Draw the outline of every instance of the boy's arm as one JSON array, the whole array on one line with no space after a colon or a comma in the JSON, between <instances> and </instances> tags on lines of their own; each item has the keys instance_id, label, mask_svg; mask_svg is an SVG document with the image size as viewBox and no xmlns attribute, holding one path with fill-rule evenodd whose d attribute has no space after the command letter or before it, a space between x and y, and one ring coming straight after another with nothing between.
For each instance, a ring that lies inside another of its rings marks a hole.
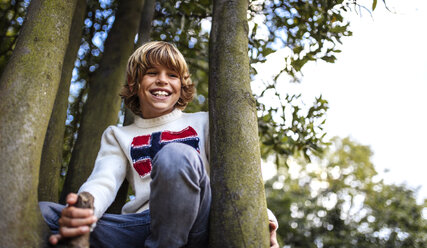
<instances>
[{"instance_id":1,"label":"boy's arm","mask_svg":"<svg viewBox=\"0 0 427 248\"><path fill-rule=\"evenodd\" d=\"M119 189L126 175L128 161L114 134L113 127L109 126L103 133L101 141L101 145L95 164L94 168L90 176L84 184L80 187L79 192L85 191L91 193L94 197L95 216L100 218L114 200Z\"/></svg>"}]
</instances>

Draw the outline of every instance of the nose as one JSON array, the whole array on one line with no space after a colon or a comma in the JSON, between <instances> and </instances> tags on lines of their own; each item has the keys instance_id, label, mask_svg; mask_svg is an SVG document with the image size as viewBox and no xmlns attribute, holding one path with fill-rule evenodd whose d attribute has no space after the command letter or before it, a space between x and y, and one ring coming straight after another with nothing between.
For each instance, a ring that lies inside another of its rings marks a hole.
<instances>
[{"instance_id":1,"label":"nose","mask_svg":"<svg viewBox=\"0 0 427 248\"><path fill-rule=\"evenodd\" d=\"M168 82L167 72L162 70L162 71L159 72L157 82L159 84L167 84Z\"/></svg>"}]
</instances>

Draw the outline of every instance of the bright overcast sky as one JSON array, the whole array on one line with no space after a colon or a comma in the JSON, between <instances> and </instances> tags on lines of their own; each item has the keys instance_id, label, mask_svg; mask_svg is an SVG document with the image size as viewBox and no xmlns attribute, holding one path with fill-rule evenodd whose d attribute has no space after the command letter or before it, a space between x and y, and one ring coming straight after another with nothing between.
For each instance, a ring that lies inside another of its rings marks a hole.
<instances>
[{"instance_id":1,"label":"bright overcast sky","mask_svg":"<svg viewBox=\"0 0 427 248\"><path fill-rule=\"evenodd\" d=\"M391 12L386 11L381 0L379 0L372 17L364 10L362 16L350 13L352 36L343 40L342 53L337 55L337 60L333 65L323 62L311 63L305 66L302 82L297 85L284 84L284 92L297 91L302 93L308 104L312 104L314 97L321 95L329 101L326 128L329 137L336 136L344 137L349 136L361 144L370 146L374 153L373 162L378 172L382 173L386 182L405 183L414 188L423 185L419 193L419 198L427 198L427 164L425 154L427 154L427 33L427 0L386 0ZM283 60L275 61L271 58L273 64ZM359 3L373 2L365 0ZM386 168L389 172L383 173Z\"/></svg>"}]
</instances>

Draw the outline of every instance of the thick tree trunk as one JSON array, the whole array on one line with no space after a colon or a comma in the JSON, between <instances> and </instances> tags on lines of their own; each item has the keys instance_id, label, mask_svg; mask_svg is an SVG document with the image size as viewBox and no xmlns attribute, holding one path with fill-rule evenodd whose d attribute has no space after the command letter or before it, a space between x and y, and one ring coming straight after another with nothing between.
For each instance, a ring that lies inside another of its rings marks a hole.
<instances>
[{"instance_id":1,"label":"thick tree trunk","mask_svg":"<svg viewBox=\"0 0 427 248\"><path fill-rule=\"evenodd\" d=\"M0 190L0 230L2 234L0 240L0 247L40 247L44 245L46 230L46 226L40 214L37 202L37 192L39 168L43 143L50 116L59 84L64 56L67 45L71 23L76 1L38 0L32 0L28 9L28 13L14 52L0 79L0 181L1 185Z\"/></svg>"},{"instance_id":2,"label":"thick tree trunk","mask_svg":"<svg viewBox=\"0 0 427 248\"><path fill-rule=\"evenodd\" d=\"M63 141L65 129L65 123L67 116L67 110L70 84L75 61L77 57L77 53L80 46L85 15L87 5L85 0L78 0L75 11L71 27L69 41L63 64L61 78L52 113L50 119L43 147L41 162L40 167L39 180L38 197L39 201L45 201L58 202L59 198L59 179L62 160Z\"/></svg>"},{"instance_id":3,"label":"thick tree trunk","mask_svg":"<svg viewBox=\"0 0 427 248\"><path fill-rule=\"evenodd\" d=\"M61 196L60 202L64 202L66 195L71 192L76 192L83 182L87 179L91 172L99 149L102 132L110 125L117 123L120 100L119 93L120 89L124 83L126 63L134 48L134 40L139 24L143 1L141 0L130 0L126 1L120 1L113 26L110 31L104 46L104 53L92 82L89 82L89 91L86 103L83 108L82 118L76 143L73 150L63 190Z\"/></svg>"},{"instance_id":4,"label":"thick tree trunk","mask_svg":"<svg viewBox=\"0 0 427 248\"><path fill-rule=\"evenodd\" d=\"M269 247L268 223L264 190L260 167L260 155L255 104L250 87L248 49L248 29L247 16L248 0L227 1L223 0L214 1L212 31L211 30L210 45L209 100L210 118L210 163L211 167L212 203L210 225L210 247L234 247Z\"/></svg>"}]
</instances>

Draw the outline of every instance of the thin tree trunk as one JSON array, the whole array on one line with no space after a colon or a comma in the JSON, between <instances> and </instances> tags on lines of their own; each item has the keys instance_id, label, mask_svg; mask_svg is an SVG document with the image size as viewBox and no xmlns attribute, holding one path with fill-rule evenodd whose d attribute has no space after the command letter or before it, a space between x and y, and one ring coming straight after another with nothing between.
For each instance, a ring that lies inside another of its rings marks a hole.
<instances>
[{"instance_id":1,"label":"thin tree trunk","mask_svg":"<svg viewBox=\"0 0 427 248\"><path fill-rule=\"evenodd\" d=\"M154 15L155 0L145 0L142 12L141 20L139 26L138 36L138 40L135 46L137 48L150 40L151 29L151 25ZM120 213L123 206L126 202L128 193L129 183L126 179L121 186L118 192L115 200L107 210L108 213ZM124 121L123 125L126 126L132 124L134 121L134 115L131 110L124 106L125 112L124 117Z\"/></svg>"},{"instance_id":2,"label":"thin tree trunk","mask_svg":"<svg viewBox=\"0 0 427 248\"><path fill-rule=\"evenodd\" d=\"M37 202L37 192L39 168L43 143L58 87L72 19L76 1L34 0L30 3L27 16L12 56L0 79L0 181L1 185L0 190L0 230L2 234L0 240L0 247L40 247L44 245L47 228L40 214Z\"/></svg>"},{"instance_id":3,"label":"thin tree trunk","mask_svg":"<svg viewBox=\"0 0 427 248\"><path fill-rule=\"evenodd\" d=\"M141 19L139 26L138 37L137 43L135 44L135 48L139 47L143 44L149 41L150 41L151 37L152 23L154 15L155 9L155 0L145 0L142 12ZM134 121L134 114L129 109L125 107L124 124L122 125L129 125L133 123Z\"/></svg>"},{"instance_id":4,"label":"thin tree trunk","mask_svg":"<svg viewBox=\"0 0 427 248\"><path fill-rule=\"evenodd\" d=\"M45 201L58 202L59 198L59 180L62 160L63 142L65 127L65 123L67 116L67 110L70 84L75 61L77 57L77 53L80 45L87 4L85 0L78 0L73 18L68 45L64 60L59 88L56 97L49 123L44 143L40 167L39 180L38 197L39 201Z\"/></svg>"},{"instance_id":5,"label":"thin tree trunk","mask_svg":"<svg viewBox=\"0 0 427 248\"><path fill-rule=\"evenodd\" d=\"M125 69L127 61L134 48L134 40L138 27L140 19L143 1L141 0L129 0L125 1L120 1L113 25L105 42L103 56L92 82L89 82L89 91L87 100L84 106L77 140L73 150L63 190L61 195L60 202L64 202L66 195L71 192L76 192L83 182L87 179L91 172L99 149L102 132L110 125L117 123L120 100L119 93L120 89L124 83Z\"/></svg>"},{"instance_id":6,"label":"thin tree trunk","mask_svg":"<svg viewBox=\"0 0 427 248\"><path fill-rule=\"evenodd\" d=\"M248 0L227 1L223 0L214 1L212 30L210 40L209 100L210 120L210 160L211 170L212 200L210 226L210 247L218 248L231 247L269 247L268 223L264 190L260 167L260 156L255 101L252 95L250 87L248 49L248 27L247 18Z\"/></svg>"},{"instance_id":7,"label":"thin tree trunk","mask_svg":"<svg viewBox=\"0 0 427 248\"><path fill-rule=\"evenodd\" d=\"M147 42L150 41L151 37L152 23L154 15L155 9L155 0L145 0L140 23L139 27L138 38L138 40L136 46L137 47L138 47Z\"/></svg>"}]
</instances>

